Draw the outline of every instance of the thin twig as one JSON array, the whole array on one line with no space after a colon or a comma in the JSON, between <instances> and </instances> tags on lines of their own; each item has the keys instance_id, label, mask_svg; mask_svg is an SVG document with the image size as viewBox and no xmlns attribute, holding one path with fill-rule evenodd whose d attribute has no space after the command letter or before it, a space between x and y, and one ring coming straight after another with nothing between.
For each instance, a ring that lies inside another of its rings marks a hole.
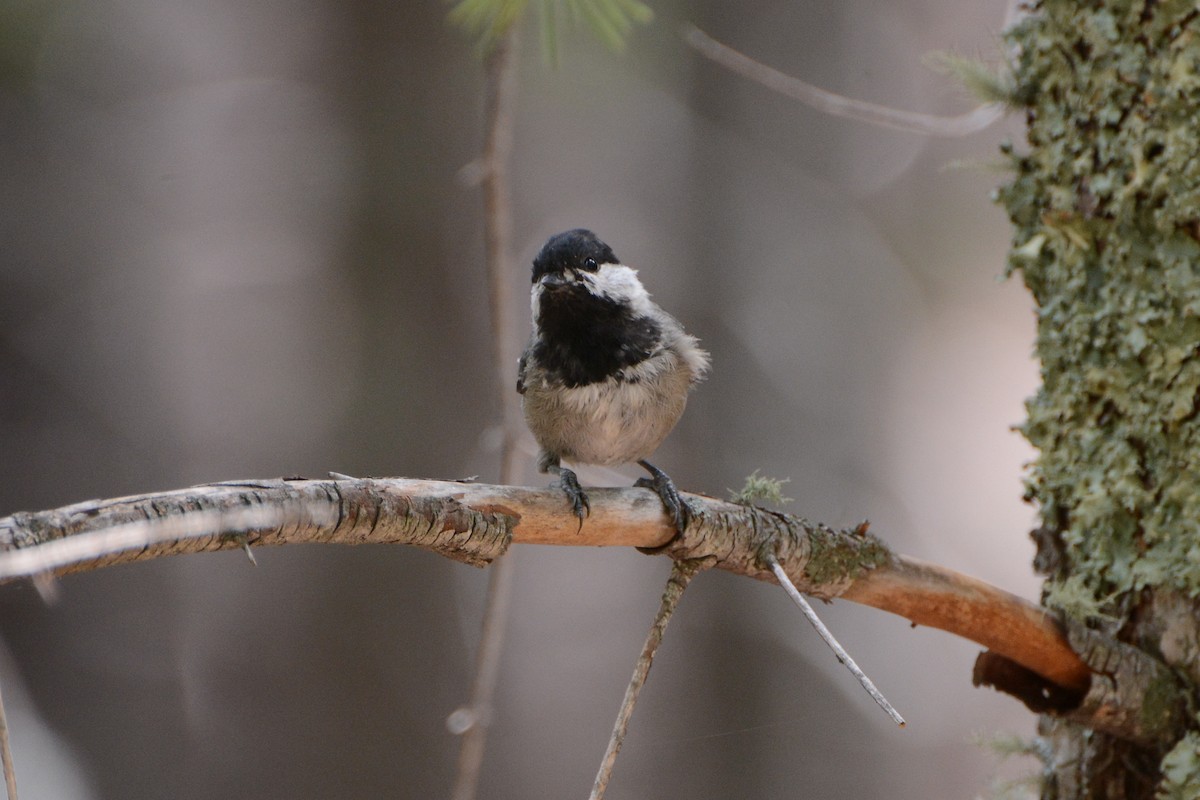
<instances>
[{"instance_id":1,"label":"thin twig","mask_svg":"<svg viewBox=\"0 0 1200 800\"><path fill-rule=\"evenodd\" d=\"M486 731L492 719L492 706L511 603L513 568L512 555L505 555L496 560L491 568L485 604L485 609L469 703L455 710L447 719L447 729L462 736L454 789L451 796L455 800L469 800L475 796L486 742Z\"/></svg>"},{"instance_id":2,"label":"thin twig","mask_svg":"<svg viewBox=\"0 0 1200 800\"><path fill-rule=\"evenodd\" d=\"M795 586L781 565L773 556L769 555L766 560L780 584L800 609L821 637L832 650L838 659L858 680L863 687L876 702L901 728L905 727L906 722L840 644L829 630L819 618L815 611Z\"/></svg>"},{"instance_id":3,"label":"thin twig","mask_svg":"<svg viewBox=\"0 0 1200 800\"><path fill-rule=\"evenodd\" d=\"M7 796L7 800L17 800L17 789L13 759L11 751L8 725L2 696L0 696L0 762L3 768Z\"/></svg>"},{"instance_id":4,"label":"thin twig","mask_svg":"<svg viewBox=\"0 0 1200 800\"><path fill-rule=\"evenodd\" d=\"M486 137L481 161L485 214L485 258L489 292L494 365L501 406L500 483L507 484L515 482L518 432L516 392L512 390L514 360L510 355L512 305L508 288L512 218L508 171L513 142L518 26L513 23L488 55L486 66ZM462 736L452 800L472 800L476 796L502 650L510 613L514 567L511 554L497 559L490 571L485 611L469 704L453 713L450 721Z\"/></svg>"},{"instance_id":5,"label":"thin twig","mask_svg":"<svg viewBox=\"0 0 1200 800\"><path fill-rule=\"evenodd\" d=\"M829 114L899 130L949 138L960 137L985 129L1003 116L1003 107L996 103L982 105L965 114L949 117L925 114L887 107L842 96L780 72L714 39L692 25L684 25L683 35L686 42L707 58L767 88Z\"/></svg>"},{"instance_id":6,"label":"thin twig","mask_svg":"<svg viewBox=\"0 0 1200 800\"><path fill-rule=\"evenodd\" d=\"M661 600L660 608L651 627L627 689L590 795L590 800L602 800L608 785L616 758L625 738L627 728L641 689L646 680L657 649L661 643L667 626L689 582L705 566L701 560L675 561Z\"/></svg>"}]
</instances>

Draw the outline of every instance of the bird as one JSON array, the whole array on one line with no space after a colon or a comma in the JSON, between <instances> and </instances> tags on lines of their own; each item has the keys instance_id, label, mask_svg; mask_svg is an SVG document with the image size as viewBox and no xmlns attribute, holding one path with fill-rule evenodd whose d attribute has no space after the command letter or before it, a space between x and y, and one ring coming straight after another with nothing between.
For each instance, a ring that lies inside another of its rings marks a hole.
<instances>
[{"instance_id":1,"label":"bird","mask_svg":"<svg viewBox=\"0 0 1200 800\"><path fill-rule=\"evenodd\" d=\"M581 528L591 506L575 472L561 462L608 466L636 462L650 474L634 484L656 491L679 536L689 521L689 509L669 476L647 460L681 419L689 393L709 372L710 356L675 318L652 301L634 269L621 263L611 248L589 229L577 228L551 236L533 260L531 302L533 329L527 346L519 359L517 385L526 421L539 447L538 471L555 475Z\"/></svg>"}]
</instances>

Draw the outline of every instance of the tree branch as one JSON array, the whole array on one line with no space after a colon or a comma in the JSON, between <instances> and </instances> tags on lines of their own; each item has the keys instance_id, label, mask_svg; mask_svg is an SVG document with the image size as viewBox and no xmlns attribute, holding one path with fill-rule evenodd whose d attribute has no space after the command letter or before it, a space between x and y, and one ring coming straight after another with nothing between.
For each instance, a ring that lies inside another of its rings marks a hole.
<instances>
[{"instance_id":1,"label":"tree branch","mask_svg":"<svg viewBox=\"0 0 1200 800\"><path fill-rule=\"evenodd\" d=\"M293 479L227 482L156 494L88 502L39 513L22 512L0 520L0 582L47 571L66 573L180 553L310 542L343 544L398 543L415 545L481 567L502 555L512 543L637 547L664 553L676 561L702 559L721 569L775 583L768 556L774 556L801 592L823 599L843 598L901 615L915 623L947 631L988 647L992 653L1035 675L1067 699L1053 710L1083 724L1102 716L1107 730L1141 740L1147 731L1132 724L1141 694L1154 693L1157 704L1168 707L1174 690L1163 680L1127 682L1120 697L1093 698L1093 670L1077 652L1053 613L985 582L892 551L862 525L839 531L792 516L697 495L686 495L695 512L684 535L676 539L655 493L644 489L590 488L591 513L581 530L558 490L395 478L319 480ZM1125 647L1119 651L1128 674L1158 676L1157 662L1142 652ZM1102 652L1099 635L1090 632L1086 652ZM1089 657L1099 674L1113 661Z\"/></svg>"},{"instance_id":2,"label":"tree branch","mask_svg":"<svg viewBox=\"0 0 1200 800\"><path fill-rule=\"evenodd\" d=\"M277 480L220 483L156 494L82 503L37 514L21 513L0 520L0 550L16 551L0 555L0 580L50 570L64 573L167 555L242 547L243 540L256 547L307 542L347 544L405 542L481 567L505 552L510 542L563 545L661 547L671 541L673 532L654 493L643 489L589 489L592 511L581 530L557 490L409 479ZM1059 625L1047 611L989 584L891 551L863 527L839 532L790 516L688 494L698 513L685 535L665 548L674 560L713 558L717 567L774 583L774 577L759 552L768 546L802 592L824 599L840 597L899 614L919 624L950 631L1000 652L1059 685L1079 689L1087 687L1089 671L1071 649ZM155 538L139 538L138 527L126 539L112 538L131 523L159 531Z\"/></svg>"},{"instance_id":3,"label":"tree branch","mask_svg":"<svg viewBox=\"0 0 1200 800\"><path fill-rule=\"evenodd\" d=\"M481 158L484 205L485 256L497 394L501 404L500 484L509 484L517 480L519 413L516 393L512 389L514 354L509 353L513 312L508 285L512 217L508 170L513 144L519 26L512 23L495 43L486 60L486 136ZM500 560L491 572L469 703L453 712L447 722L452 731L462 735L451 800L475 800L511 604L514 567L511 558Z\"/></svg>"},{"instance_id":4,"label":"tree branch","mask_svg":"<svg viewBox=\"0 0 1200 800\"><path fill-rule=\"evenodd\" d=\"M701 54L731 71L774 91L828 114L897 130L943 137L960 137L985 129L1003 116L1004 110L997 102L981 105L969 112L952 117L933 115L892 108L839 95L780 72L714 39L693 25L685 25L683 33L685 41Z\"/></svg>"}]
</instances>

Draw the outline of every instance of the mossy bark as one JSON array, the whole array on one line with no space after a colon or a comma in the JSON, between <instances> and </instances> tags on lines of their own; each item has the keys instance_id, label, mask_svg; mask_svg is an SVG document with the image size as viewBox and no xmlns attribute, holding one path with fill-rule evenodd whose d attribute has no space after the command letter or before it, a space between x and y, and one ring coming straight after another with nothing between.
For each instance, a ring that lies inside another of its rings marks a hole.
<instances>
[{"instance_id":1,"label":"mossy bark","mask_svg":"<svg viewBox=\"0 0 1200 800\"><path fill-rule=\"evenodd\" d=\"M1009 152L1017 175L999 192L1016 228L1010 266L1021 273L1037 304L1037 352L1042 364L1042 387L1029 401L1024 433L1039 452L1027 481L1028 497L1040 507L1037 566L1047 575L1045 601L1167 662L1193 689L1196 685L1200 567L1200 12L1195 2L1080 2L1045 0L1007 34L1015 52L1013 100L1027 113L1028 145ZM1187 714L1193 732L1160 752L1048 717L1039 723L1047 754L1043 798L1200 797L1200 760L1196 716Z\"/></svg>"}]
</instances>

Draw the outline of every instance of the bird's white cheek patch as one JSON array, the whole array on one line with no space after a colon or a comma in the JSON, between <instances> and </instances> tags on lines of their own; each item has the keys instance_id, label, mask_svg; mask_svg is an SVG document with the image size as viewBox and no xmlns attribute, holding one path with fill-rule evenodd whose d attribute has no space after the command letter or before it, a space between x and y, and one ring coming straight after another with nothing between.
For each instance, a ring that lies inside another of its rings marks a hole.
<instances>
[{"instance_id":1,"label":"bird's white cheek patch","mask_svg":"<svg viewBox=\"0 0 1200 800\"><path fill-rule=\"evenodd\" d=\"M615 301L630 302L634 314L645 314L650 306L649 296L637 277L637 272L628 266L619 265L603 265L597 273L585 276L594 289L595 294L603 295Z\"/></svg>"}]
</instances>

